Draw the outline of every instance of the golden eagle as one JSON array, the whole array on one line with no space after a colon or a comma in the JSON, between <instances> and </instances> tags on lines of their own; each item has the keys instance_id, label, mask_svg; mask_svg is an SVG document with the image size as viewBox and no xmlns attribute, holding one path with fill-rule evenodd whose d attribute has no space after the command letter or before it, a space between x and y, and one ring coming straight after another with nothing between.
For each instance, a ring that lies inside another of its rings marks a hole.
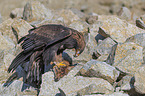
<instances>
[{"instance_id":1,"label":"golden eagle","mask_svg":"<svg viewBox=\"0 0 145 96\"><path fill-rule=\"evenodd\" d=\"M69 70L73 67L74 67L70 62L62 58L62 54L65 49L75 49L75 55L73 56L77 56L82 53L85 47L85 41L82 33L70 28L62 26L62 25L49 24L47 25L43 25L39 27L29 30L29 34L21 38L18 42L18 43L22 43L21 44L23 51L17 55L15 59L12 62L8 69L8 72L13 72L14 70L14 73L9 77L4 86L8 86L10 83L12 81L17 78L23 77L24 84L25 83L36 88L39 88L41 83L42 75L43 74L48 71L52 69L54 73L55 81L57 81L66 74L67 74ZM21 67L22 70L19 69L17 72L17 67ZM24 74L23 76L21 75Z\"/></svg>"}]
</instances>

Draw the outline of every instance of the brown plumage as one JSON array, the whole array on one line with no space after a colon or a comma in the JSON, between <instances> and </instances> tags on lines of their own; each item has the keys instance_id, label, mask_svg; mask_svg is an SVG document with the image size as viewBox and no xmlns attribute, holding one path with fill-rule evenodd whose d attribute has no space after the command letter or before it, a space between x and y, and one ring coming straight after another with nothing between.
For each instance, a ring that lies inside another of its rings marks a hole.
<instances>
[{"instance_id":1,"label":"brown plumage","mask_svg":"<svg viewBox=\"0 0 145 96\"><path fill-rule=\"evenodd\" d=\"M83 36L82 33L79 32L73 29L60 25L48 24L49 25L44 25L37 28L31 29L29 32L29 34L21 38L18 42L18 43L22 43L21 44L23 51L17 55L15 59L12 62L8 69L8 72L12 72L15 71L13 76L16 76L12 78L21 77L20 74L19 76L15 73L19 73L17 72L17 68L20 66L23 70L22 72L26 74L22 77L23 77L24 82L34 87L38 88L40 87L42 74L52 69L53 69L55 77L55 81L57 81L62 77L69 72L70 69L74 67L71 63L67 61L62 58L62 54L65 49L73 49L73 47L76 51L75 56L77 56L82 53L85 47L85 41ZM9 78L9 79L5 84L5 86L9 86L7 85L11 82L11 78Z\"/></svg>"}]
</instances>

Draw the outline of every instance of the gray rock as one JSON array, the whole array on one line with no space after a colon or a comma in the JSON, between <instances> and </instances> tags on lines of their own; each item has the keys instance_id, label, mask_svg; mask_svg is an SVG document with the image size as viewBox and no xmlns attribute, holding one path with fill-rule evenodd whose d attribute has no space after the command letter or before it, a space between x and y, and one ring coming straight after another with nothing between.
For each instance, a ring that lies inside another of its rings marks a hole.
<instances>
[{"instance_id":1,"label":"gray rock","mask_svg":"<svg viewBox=\"0 0 145 96\"><path fill-rule=\"evenodd\" d=\"M134 84L135 80L134 77L126 75L127 76L125 76L118 82L118 86L120 86L120 90L124 90L122 91L127 90L125 91L130 90L133 88L134 88Z\"/></svg>"},{"instance_id":2,"label":"gray rock","mask_svg":"<svg viewBox=\"0 0 145 96\"><path fill-rule=\"evenodd\" d=\"M17 8L13 10L12 10L10 14L10 16L12 19L15 18L22 18L23 16L23 12L24 8Z\"/></svg>"},{"instance_id":3,"label":"gray rock","mask_svg":"<svg viewBox=\"0 0 145 96\"><path fill-rule=\"evenodd\" d=\"M113 46L112 47L111 51L106 61L106 63L111 65L114 64L114 59L116 50L118 43Z\"/></svg>"},{"instance_id":4,"label":"gray rock","mask_svg":"<svg viewBox=\"0 0 145 96\"><path fill-rule=\"evenodd\" d=\"M0 24L2 21L2 17L0 12Z\"/></svg>"},{"instance_id":5,"label":"gray rock","mask_svg":"<svg viewBox=\"0 0 145 96\"><path fill-rule=\"evenodd\" d=\"M90 32L93 36L94 34L94 38L98 33L99 29L99 27L103 25L103 22L99 21L96 21L96 22L90 25L89 30L90 28Z\"/></svg>"},{"instance_id":6,"label":"gray rock","mask_svg":"<svg viewBox=\"0 0 145 96\"><path fill-rule=\"evenodd\" d=\"M72 10L68 9L61 9L63 10L58 10L54 12L54 17L51 19L61 20L59 19L63 20L64 24L69 25L73 22L76 21L80 20L80 19L75 13L74 14Z\"/></svg>"},{"instance_id":7,"label":"gray rock","mask_svg":"<svg viewBox=\"0 0 145 96\"><path fill-rule=\"evenodd\" d=\"M11 25L13 29L13 33L14 32L16 37L17 37L18 40L24 36L27 35L29 30L33 28L29 23L22 19L14 19L14 21L12 25Z\"/></svg>"},{"instance_id":8,"label":"gray rock","mask_svg":"<svg viewBox=\"0 0 145 96\"><path fill-rule=\"evenodd\" d=\"M92 60L88 62L81 68L81 70L79 72L80 75L90 77L97 77L102 78L106 80L111 83L115 82L117 80L117 76L118 77L120 72L115 69L115 68L104 62L96 61L97 60Z\"/></svg>"},{"instance_id":9,"label":"gray rock","mask_svg":"<svg viewBox=\"0 0 145 96\"><path fill-rule=\"evenodd\" d=\"M44 19L46 20L38 21L37 23L37 21L30 24L32 25L36 27L37 27L48 24L59 24L65 26L66 26L64 23L63 19Z\"/></svg>"},{"instance_id":10,"label":"gray rock","mask_svg":"<svg viewBox=\"0 0 145 96\"><path fill-rule=\"evenodd\" d=\"M145 63L145 42L144 37L145 39L145 34L143 33L139 33L141 34L137 34L127 39L126 42L133 42L143 47L143 60Z\"/></svg>"},{"instance_id":11,"label":"gray rock","mask_svg":"<svg viewBox=\"0 0 145 96\"><path fill-rule=\"evenodd\" d=\"M95 95L81 95L84 96L130 96L128 94L121 92L113 92L115 93L104 95L99 94Z\"/></svg>"},{"instance_id":12,"label":"gray rock","mask_svg":"<svg viewBox=\"0 0 145 96\"><path fill-rule=\"evenodd\" d=\"M6 20L2 23L0 25L0 31L3 36L7 39L9 39L9 41L15 44L17 44L17 40L14 34L13 33L11 26L14 21L13 19L9 19L7 20Z\"/></svg>"},{"instance_id":13,"label":"gray rock","mask_svg":"<svg viewBox=\"0 0 145 96\"><path fill-rule=\"evenodd\" d=\"M92 89L89 93L99 92L103 93L102 92L108 93L113 92L114 89L111 84L104 80L99 78L92 78L77 76L75 76L78 72L80 70L81 66L77 66L69 72L68 75L65 76L57 82L54 82L54 77L52 72L45 73L42 78L42 83L40 91L40 95L51 95L55 96L59 92L58 88L60 88L67 96L71 96L68 94L76 94L78 92L81 94L89 94L84 91L88 88ZM94 89L93 87L94 85Z\"/></svg>"},{"instance_id":14,"label":"gray rock","mask_svg":"<svg viewBox=\"0 0 145 96\"><path fill-rule=\"evenodd\" d=\"M80 32L88 32L89 25L85 22L83 21L78 20L76 21L71 22L71 25L70 23L69 27L74 29Z\"/></svg>"},{"instance_id":15,"label":"gray rock","mask_svg":"<svg viewBox=\"0 0 145 96\"><path fill-rule=\"evenodd\" d=\"M85 21L87 15L79 10L74 8L71 8L71 11L78 16L81 20Z\"/></svg>"},{"instance_id":16,"label":"gray rock","mask_svg":"<svg viewBox=\"0 0 145 96\"><path fill-rule=\"evenodd\" d=\"M99 33L100 34L105 37L109 37L109 36L114 40L117 42L121 42L121 43L125 42L125 40L131 36L136 35L134 34L145 33L145 31L139 28L134 25L130 24L129 23L118 18L114 16L99 16L99 19L97 19L103 22L103 24L100 28Z\"/></svg>"},{"instance_id":17,"label":"gray rock","mask_svg":"<svg viewBox=\"0 0 145 96\"><path fill-rule=\"evenodd\" d=\"M88 14L88 16L86 17L86 21L88 24L92 24L96 22L98 19L98 14L94 13L92 13Z\"/></svg>"},{"instance_id":18,"label":"gray rock","mask_svg":"<svg viewBox=\"0 0 145 96\"><path fill-rule=\"evenodd\" d=\"M21 87L22 89L23 82L18 80L16 80L8 87L3 87L2 83L1 85L0 83L0 94L3 96L20 96L27 95L25 96L36 95L37 93L37 92L34 88L30 87L29 89L26 89L26 91L21 92Z\"/></svg>"},{"instance_id":19,"label":"gray rock","mask_svg":"<svg viewBox=\"0 0 145 96\"><path fill-rule=\"evenodd\" d=\"M6 53L4 54L11 52L13 55L13 53L15 50L15 45L12 41L12 40L7 37L3 36L1 32L0 33L0 43L1 47L0 45L0 50L2 50Z\"/></svg>"},{"instance_id":20,"label":"gray rock","mask_svg":"<svg viewBox=\"0 0 145 96\"><path fill-rule=\"evenodd\" d=\"M7 70L12 61L15 57L15 56L10 53L6 54L4 56L4 66Z\"/></svg>"},{"instance_id":21,"label":"gray rock","mask_svg":"<svg viewBox=\"0 0 145 96\"><path fill-rule=\"evenodd\" d=\"M133 74L135 73L137 68L138 68L142 65L143 59L143 55L142 53L143 47L140 46L132 42L127 42L123 44L118 44L116 50L114 59L114 63L113 66L117 68L123 72L127 73L131 75L135 75Z\"/></svg>"},{"instance_id":22,"label":"gray rock","mask_svg":"<svg viewBox=\"0 0 145 96\"><path fill-rule=\"evenodd\" d=\"M115 42L110 38L109 37L105 39L104 40L99 42L96 48L96 52L100 54L101 56L96 60L100 61L104 61L107 60L108 57L111 52L112 48L112 46L116 44L116 42Z\"/></svg>"},{"instance_id":23,"label":"gray rock","mask_svg":"<svg viewBox=\"0 0 145 96\"><path fill-rule=\"evenodd\" d=\"M131 15L132 15L130 10L126 7L123 7L119 10L118 15L120 18L128 21L131 20Z\"/></svg>"},{"instance_id":24,"label":"gray rock","mask_svg":"<svg viewBox=\"0 0 145 96\"><path fill-rule=\"evenodd\" d=\"M135 74L135 82L134 87L135 85L135 90L140 93L145 94L145 65L142 66L137 69L136 68L137 72Z\"/></svg>"},{"instance_id":25,"label":"gray rock","mask_svg":"<svg viewBox=\"0 0 145 96\"><path fill-rule=\"evenodd\" d=\"M37 1L32 1L34 2L29 2L25 5L23 13L23 19L27 21L33 23L31 22L37 21L41 21L47 18L48 19L52 19L53 16L51 10L46 8L45 7L44 5Z\"/></svg>"}]
</instances>

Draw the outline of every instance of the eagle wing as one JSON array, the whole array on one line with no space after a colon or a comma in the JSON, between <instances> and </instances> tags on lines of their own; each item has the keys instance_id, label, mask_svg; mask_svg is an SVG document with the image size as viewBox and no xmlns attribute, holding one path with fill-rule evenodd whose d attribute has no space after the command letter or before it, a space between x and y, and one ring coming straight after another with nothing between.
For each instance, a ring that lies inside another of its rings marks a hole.
<instances>
[{"instance_id":1,"label":"eagle wing","mask_svg":"<svg viewBox=\"0 0 145 96\"><path fill-rule=\"evenodd\" d=\"M19 43L21 43L22 41L21 47L22 45L22 49L24 49L21 53L16 56L16 57L12 62L8 69L8 72L14 71L15 69L27 59L31 56L36 56L34 57L33 58L34 61L39 55L43 53L42 49L43 50L44 50L48 47L56 43L57 43L62 40L67 38L67 37L71 36L72 33L70 29L61 25L57 25L49 24L48 25L44 25L37 28L31 29L29 32L29 34L21 38L18 42ZM39 54L36 54L36 51L40 51L38 52L37 53ZM35 53L35 55L32 54ZM31 64L30 65L31 67Z\"/></svg>"}]
</instances>

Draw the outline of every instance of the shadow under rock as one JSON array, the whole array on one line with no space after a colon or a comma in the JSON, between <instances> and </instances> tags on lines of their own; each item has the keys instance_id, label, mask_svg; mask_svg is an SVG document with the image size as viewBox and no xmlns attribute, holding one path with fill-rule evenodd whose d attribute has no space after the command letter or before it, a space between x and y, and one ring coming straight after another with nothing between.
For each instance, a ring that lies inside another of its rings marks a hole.
<instances>
[{"instance_id":1,"label":"shadow under rock","mask_svg":"<svg viewBox=\"0 0 145 96\"><path fill-rule=\"evenodd\" d=\"M107 37L102 36L101 34L97 34L95 37L95 39L97 42L97 44L99 40L103 40Z\"/></svg>"}]
</instances>

